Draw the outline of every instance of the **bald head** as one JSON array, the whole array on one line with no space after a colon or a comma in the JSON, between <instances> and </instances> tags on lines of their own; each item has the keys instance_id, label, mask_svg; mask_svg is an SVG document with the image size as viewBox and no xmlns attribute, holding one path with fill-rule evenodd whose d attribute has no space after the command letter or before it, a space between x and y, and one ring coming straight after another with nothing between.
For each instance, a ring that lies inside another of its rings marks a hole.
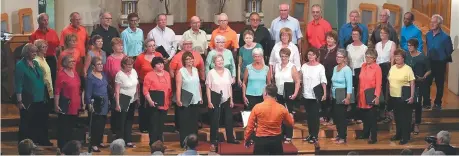
<instances>
[{"instance_id":1,"label":"bald head","mask_svg":"<svg viewBox=\"0 0 459 156\"><path fill-rule=\"evenodd\" d=\"M190 22L191 28L192 30L197 32L197 30L198 32L201 24L200 18L197 16L193 16L192 18L191 16Z\"/></svg>"}]
</instances>

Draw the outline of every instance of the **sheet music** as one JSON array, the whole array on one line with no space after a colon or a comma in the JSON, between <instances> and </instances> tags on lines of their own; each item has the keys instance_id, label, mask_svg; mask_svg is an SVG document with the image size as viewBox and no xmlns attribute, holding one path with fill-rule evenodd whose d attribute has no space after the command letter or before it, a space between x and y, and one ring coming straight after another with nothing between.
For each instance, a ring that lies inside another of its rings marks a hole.
<instances>
[{"instance_id":1,"label":"sheet music","mask_svg":"<svg viewBox=\"0 0 459 156\"><path fill-rule=\"evenodd\" d=\"M246 127L248 124L249 116L250 118L251 111L241 111L241 113L243 121L243 128L247 128Z\"/></svg>"}]
</instances>

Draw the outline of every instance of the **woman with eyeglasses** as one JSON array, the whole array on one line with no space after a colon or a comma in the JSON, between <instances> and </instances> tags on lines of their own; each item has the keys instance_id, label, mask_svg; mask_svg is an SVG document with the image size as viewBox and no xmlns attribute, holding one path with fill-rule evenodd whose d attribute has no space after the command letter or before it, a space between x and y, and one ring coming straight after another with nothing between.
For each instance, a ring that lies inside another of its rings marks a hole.
<instances>
[{"instance_id":1,"label":"woman with eyeglasses","mask_svg":"<svg viewBox=\"0 0 459 156\"><path fill-rule=\"evenodd\" d=\"M237 75L238 79L237 80L240 87L242 87L242 82L246 66L252 63L253 63L253 58L252 53L255 48L262 48L261 45L255 42L254 41L254 35L253 31L249 30L246 30L243 34L244 39L243 39L245 44L239 49L238 58L238 66Z\"/></svg>"},{"instance_id":2,"label":"woman with eyeglasses","mask_svg":"<svg viewBox=\"0 0 459 156\"><path fill-rule=\"evenodd\" d=\"M422 111L422 106L430 106L430 98L428 92L430 89L426 82L427 77L431 74L430 59L421 52L417 50L419 43L417 39L413 38L408 41L408 47L409 55L406 56L405 63L410 66L413 70L415 77L416 87L418 91L416 97L414 109L415 113L415 122L413 126L413 132L415 135L419 134L419 124L421 123Z\"/></svg>"},{"instance_id":3,"label":"woman with eyeglasses","mask_svg":"<svg viewBox=\"0 0 459 156\"><path fill-rule=\"evenodd\" d=\"M352 94L352 69L347 65L348 53L343 49L338 49L336 58L338 65L334 69L332 79L332 85L331 89L332 97L334 120L338 134L335 138L331 139L336 142L334 143L341 144L345 144L347 136L347 107L349 106ZM336 88L345 89L345 97L343 101L337 101Z\"/></svg>"},{"instance_id":4,"label":"woman with eyeglasses","mask_svg":"<svg viewBox=\"0 0 459 156\"><path fill-rule=\"evenodd\" d=\"M389 83L390 101L394 106L394 114L396 126L396 134L390 139L393 141L400 140L399 144L402 145L407 144L410 139L410 129L412 118L412 108L411 104L414 102L415 82L415 77L413 71L411 67L405 64L406 52L398 48L394 53L394 57L395 65L392 66L389 72L388 79ZM409 92L403 92L405 86L410 87ZM408 99L402 99L405 97L409 97Z\"/></svg>"},{"instance_id":5,"label":"woman with eyeglasses","mask_svg":"<svg viewBox=\"0 0 459 156\"><path fill-rule=\"evenodd\" d=\"M103 38L99 35L93 35L91 39L92 48L85 57L84 64L84 68L83 70L85 79L87 76L92 70L91 62L94 57L97 57L101 59L103 65L104 64L106 63L106 52L102 50L103 44Z\"/></svg>"},{"instance_id":6,"label":"woman with eyeglasses","mask_svg":"<svg viewBox=\"0 0 459 156\"><path fill-rule=\"evenodd\" d=\"M131 148L135 148L136 146L132 141L132 128L134 117L135 108L139 108L140 102L139 97L142 93L140 91L140 87L137 73L135 69L133 69L134 59L131 57L125 56L121 61L121 70L116 74L115 81L115 110L111 113L117 114L118 118L119 126L119 130L116 134L118 139L120 138L124 140L126 144L125 146ZM120 101L122 95L130 98L130 100L125 103L127 101ZM121 105L128 105L128 110L121 110Z\"/></svg>"},{"instance_id":7,"label":"woman with eyeglasses","mask_svg":"<svg viewBox=\"0 0 459 156\"><path fill-rule=\"evenodd\" d=\"M229 70L232 78L232 85L235 81L236 73L236 69L235 62L233 58L233 55L231 51L225 48L225 42L226 38L225 37L221 35L217 35L215 38L215 49L211 50L208 54L206 59L205 68L205 72L207 76L209 72L209 71L214 68L216 66L214 60L213 62L213 57L216 55L222 55L224 59L223 66Z\"/></svg>"},{"instance_id":8,"label":"woman with eyeglasses","mask_svg":"<svg viewBox=\"0 0 459 156\"><path fill-rule=\"evenodd\" d=\"M158 52L155 51L156 47L155 45L155 41L152 39L148 39L146 40L145 41L145 51L139 55L138 55L136 59L135 58L134 68L138 73L140 88L142 88L145 75L150 72L153 71L153 66L152 68L151 63L152 59L156 57L163 58L162 54ZM145 103L145 98L142 93L142 95L140 95L140 102L143 107L139 107L139 128L142 133L147 133L148 131L149 119L149 114L144 105L148 103Z\"/></svg>"},{"instance_id":9,"label":"woman with eyeglasses","mask_svg":"<svg viewBox=\"0 0 459 156\"><path fill-rule=\"evenodd\" d=\"M388 81L387 79L389 70L394 63L394 58L393 56L396 49L396 45L394 41L388 40L393 37L391 35L390 37L390 32L388 27L382 26L380 32L381 41L376 44L375 48L378 54L378 58L377 58L376 62L380 67L382 71L382 90L384 95L388 94L387 93L387 86ZM392 121L393 117L393 105L386 101L382 103L381 104L380 110L383 114L386 110L387 112L386 116L381 114L381 116L385 116L384 122L387 123L391 121Z\"/></svg>"},{"instance_id":10,"label":"woman with eyeglasses","mask_svg":"<svg viewBox=\"0 0 459 156\"><path fill-rule=\"evenodd\" d=\"M108 147L103 144L102 140L107 116L109 109L108 90L108 84L107 77L103 71L103 62L101 58L97 57L93 57L91 61L91 67L92 71L87 75L86 81L84 102L88 106L90 114L92 117L91 134L91 138L90 142L91 146L93 152L100 152L100 149L98 147L104 148ZM92 103L96 101L98 103Z\"/></svg>"},{"instance_id":11,"label":"woman with eyeglasses","mask_svg":"<svg viewBox=\"0 0 459 156\"><path fill-rule=\"evenodd\" d=\"M282 48L280 51L281 63L276 64L274 68L274 72L275 82L276 86L278 89L277 101L281 104L285 104L287 107L289 112L292 113L293 111L293 107L294 105L293 100L295 100L299 92L300 87L301 83L299 77L299 73L296 69L295 65L289 61L289 59L291 52L288 48ZM293 132L293 128L289 126L284 125L282 126L285 137L285 142L283 143L291 143L292 141ZM292 95L288 97L284 98L284 83L286 83L287 82L291 82L295 84L293 95Z\"/></svg>"},{"instance_id":12,"label":"woman with eyeglasses","mask_svg":"<svg viewBox=\"0 0 459 156\"><path fill-rule=\"evenodd\" d=\"M325 74L325 69L323 65L318 62L319 53L318 49L312 48L308 49L307 58L308 61L301 66L301 77L303 84L303 95L302 102L307 112L307 122L309 134L306 138L302 139L310 143L316 143L318 140L318 136L320 124L320 117L319 113L320 107L320 102L325 100L327 91L326 87L327 81ZM324 93L321 97L317 97L314 91L314 87L321 87Z\"/></svg>"},{"instance_id":13,"label":"woman with eyeglasses","mask_svg":"<svg viewBox=\"0 0 459 156\"><path fill-rule=\"evenodd\" d=\"M33 59L37 57L38 48L34 44L28 43L23 47L21 55L24 57L17 62L14 75L15 81L15 89L17 100L17 106L19 110L20 117L19 134L19 141L29 138L40 145L48 146L52 146L48 137L48 115L49 111L45 105L45 87L43 71L41 70L38 62Z\"/></svg>"},{"instance_id":14,"label":"woman with eyeglasses","mask_svg":"<svg viewBox=\"0 0 459 156\"><path fill-rule=\"evenodd\" d=\"M142 29L138 28L139 17L137 13L130 13L127 18L129 27L124 30L123 31L120 36L124 45L123 51L127 56L134 57L134 58L139 55L142 51L142 48L144 39L144 35Z\"/></svg>"},{"instance_id":15,"label":"woman with eyeglasses","mask_svg":"<svg viewBox=\"0 0 459 156\"><path fill-rule=\"evenodd\" d=\"M80 91L81 83L80 78L75 70L76 61L71 55L67 55L62 58L61 64L62 68L59 72L58 71L55 89L54 107L56 113L59 113L58 118L58 132L57 136L58 144L58 148L62 149L66 143L70 141L74 135L73 133L73 129L76 125L78 118L78 109L80 108L81 100L81 96ZM65 106L63 105L68 105L68 110L62 110L60 106Z\"/></svg>"},{"instance_id":16,"label":"woman with eyeglasses","mask_svg":"<svg viewBox=\"0 0 459 156\"><path fill-rule=\"evenodd\" d=\"M359 75L359 85L358 92L360 96L358 96L358 107L362 116L363 122L363 135L357 137L357 139L369 139L367 144L375 144L377 141L377 105L379 105L381 92L381 78L382 74L381 69L376 63L376 60L378 56L377 52L373 49L368 49L365 54L366 59L364 64L362 64L361 71ZM366 98L366 90L374 87L374 91L373 95L376 97L369 103Z\"/></svg>"}]
</instances>

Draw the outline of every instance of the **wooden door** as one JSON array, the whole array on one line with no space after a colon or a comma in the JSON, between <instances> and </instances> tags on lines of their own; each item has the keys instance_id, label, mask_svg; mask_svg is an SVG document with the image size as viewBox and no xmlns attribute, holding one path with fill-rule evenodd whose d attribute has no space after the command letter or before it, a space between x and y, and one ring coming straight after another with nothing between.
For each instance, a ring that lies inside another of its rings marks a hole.
<instances>
[{"instance_id":1,"label":"wooden door","mask_svg":"<svg viewBox=\"0 0 459 156\"><path fill-rule=\"evenodd\" d=\"M306 27L308 22L309 12L309 0L292 0L292 2L290 8L290 15L294 17L299 20L300 25L302 34L303 34L301 49L299 49L301 57L300 61L301 60L303 60L304 56L303 58L302 52L303 52L308 48L308 44L306 34Z\"/></svg>"},{"instance_id":2,"label":"wooden door","mask_svg":"<svg viewBox=\"0 0 459 156\"><path fill-rule=\"evenodd\" d=\"M187 0L187 20L191 19L191 17L196 16L196 2L197 4L196 0Z\"/></svg>"}]
</instances>

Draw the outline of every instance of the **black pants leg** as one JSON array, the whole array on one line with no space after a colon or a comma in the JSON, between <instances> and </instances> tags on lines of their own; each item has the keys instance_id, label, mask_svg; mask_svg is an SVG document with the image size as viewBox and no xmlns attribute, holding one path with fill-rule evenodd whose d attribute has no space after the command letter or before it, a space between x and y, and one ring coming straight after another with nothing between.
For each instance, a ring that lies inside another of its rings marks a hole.
<instances>
[{"instance_id":1,"label":"black pants leg","mask_svg":"<svg viewBox=\"0 0 459 156\"><path fill-rule=\"evenodd\" d=\"M74 134L73 133L73 129L75 128L78 117L79 116L74 115L70 115L60 114L58 116L58 140L57 138L58 144L58 148L62 149L67 142L69 142Z\"/></svg>"},{"instance_id":2,"label":"black pants leg","mask_svg":"<svg viewBox=\"0 0 459 156\"><path fill-rule=\"evenodd\" d=\"M31 132L30 136L33 141L39 143L45 143L49 142L48 131L48 120L49 110L47 106L44 102L34 102L29 108L30 114L31 112L30 124L30 128Z\"/></svg>"},{"instance_id":3,"label":"black pants leg","mask_svg":"<svg viewBox=\"0 0 459 156\"><path fill-rule=\"evenodd\" d=\"M145 96L143 94L139 94L140 101L141 105L138 109L139 116L138 117L139 123L139 127L140 131L145 131L149 130L150 118L151 114L150 116L151 111L150 111L147 103L149 103L145 100ZM140 83L140 88L143 88L143 83Z\"/></svg>"},{"instance_id":4,"label":"black pants leg","mask_svg":"<svg viewBox=\"0 0 459 156\"><path fill-rule=\"evenodd\" d=\"M54 56L46 56L45 58L47 63L50 68L51 75L53 86L55 86L56 75L57 69L57 58Z\"/></svg>"},{"instance_id":5,"label":"black pants leg","mask_svg":"<svg viewBox=\"0 0 459 156\"><path fill-rule=\"evenodd\" d=\"M330 91L331 85L329 84L327 84L327 93L326 100L321 102L320 106L321 108L320 116L324 118L327 122L328 121L331 119L331 115L332 101L330 97ZM328 81L326 82L331 82L331 79L330 81L326 80Z\"/></svg>"},{"instance_id":6,"label":"black pants leg","mask_svg":"<svg viewBox=\"0 0 459 156\"><path fill-rule=\"evenodd\" d=\"M416 88L418 88L417 99L414 100L413 107L412 107L415 113L415 122L413 123L418 124L422 123L421 122L422 112L422 93L421 89L422 84L418 83L416 83ZM421 86L418 86L419 85Z\"/></svg>"},{"instance_id":7,"label":"black pants leg","mask_svg":"<svg viewBox=\"0 0 459 156\"><path fill-rule=\"evenodd\" d=\"M179 135L180 133L180 144L182 148L184 144L184 140L188 135L192 134L196 134L197 136L198 126L197 122L198 120L198 108L199 106L195 104L194 104L187 107L179 107L178 109L178 113L182 115L184 117L180 118L179 122L181 129Z\"/></svg>"},{"instance_id":8,"label":"black pants leg","mask_svg":"<svg viewBox=\"0 0 459 156\"><path fill-rule=\"evenodd\" d=\"M149 145L153 144L154 142L158 140L163 141L163 131L164 123L167 113L167 111L158 109L155 107L151 107L153 108L149 108L151 112L150 118L150 122L149 137L150 140Z\"/></svg>"},{"instance_id":9,"label":"black pants leg","mask_svg":"<svg viewBox=\"0 0 459 156\"><path fill-rule=\"evenodd\" d=\"M31 131L31 120L30 120L32 113L27 110L22 109L22 110L19 111L20 115L20 120L18 136L18 143L23 140L28 138L31 139L30 132L28 131Z\"/></svg>"},{"instance_id":10,"label":"black pants leg","mask_svg":"<svg viewBox=\"0 0 459 156\"><path fill-rule=\"evenodd\" d=\"M361 111L363 119L363 127L364 127L363 131L363 135L365 138L369 138L374 141L377 141L377 119L376 121L377 115L377 108L375 107L373 107L369 109L361 109Z\"/></svg>"},{"instance_id":11,"label":"black pants leg","mask_svg":"<svg viewBox=\"0 0 459 156\"><path fill-rule=\"evenodd\" d=\"M226 138L227 141L234 141L235 139L233 132L233 122L232 107L231 109L229 101L226 101L226 102L222 104L222 112L224 115L225 124Z\"/></svg>"},{"instance_id":12,"label":"black pants leg","mask_svg":"<svg viewBox=\"0 0 459 156\"><path fill-rule=\"evenodd\" d=\"M430 85L429 85L427 80L425 80L425 81L417 83L416 84L417 88L419 85L419 103L423 102L422 103L422 105L425 106L431 106L430 95Z\"/></svg>"},{"instance_id":13,"label":"black pants leg","mask_svg":"<svg viewBox=\"0 0 459 156\"><path fill-rule=\"evenodd\" d=\"M118 114L119 118L118 122L120 123L119 126L119 131L117 134L117 138L120 138L124 140L126 144L127 143L131 143L132 141L132 128L134 117L135 108L135 104L133 103L129 106L128 112L115 112Z\"/></svg>"},{"instance_id":14,"label":"black pants leg","mask_svg":"<svg viewBox=\"0 0 459 156\"><path fill-rule=\"evenodd\" d=\"M247 110L252 110L255 105L261 103L263 101L263 97L261 96L254 96L246 95L247 99L248 99L249 103L247 107Z\"/></svg>"},{"instance_id":15,"label":"black pants leg","mask_svg":"<svg viewBox=\"0 0 459 156\"><path fill-rule=\"evenodd\" d=\"M278 103L282 104L283 106L287 106L289 113L292 113L293 109L293 101L288 99L284 99L283 95L277 95L277 99ZM293 127L282 124L282 128L283 134L285 137L286 138L290 138L290 140L293 136Z\"/></svg>"},{"instance_id":16,"label":"black pants leg","mask_svg":"<svg viewBox=\"0 0 459 156\"><path fill-rule=\"evenodd\" d=\"M254 146L253 154L256 155L281 155L283 154L282 137L283 136L278 136L258 137L255 139Z\"/></svg>"},{"instance_id":17,"label":"black pants leg","mask_svg":"<svg viewBox=\"0 0 459 156\"><path fill-rule=\"evenodd\" d=\"M441 107L443 94L444 89L444 85L446 68L446 62L442 61L431 61L431 68L434 69L431 74L428 78L428 83L429 89L432 84L434 78L435 79L436 88L436 96L433 104L440 105ZM428 91L428 95L430 95L430 88Z\"/></svg>"},{"instance_id":18,"label":"black pants leg","mask_svg":"<svg viewBox=\"0 0 459 156\"><path fill-rule=\"evenodd\" d=\"M383 63L379 65L381 69L382 73L382 92L385 98L387 94L387 86L388 82L387 78L390 67L390 63ZM380 111L384 111L387 110L389 111L393 109L388 106L388 103L384 102L382 103L380 103Z\"/></svg>"},{"instance_id":19,"label":"black pants leg","mask_svg":"<svg viewBox=\"0 0 459 156\"><path fill-rule=\"evenodd\" d=\"M307 120L309 135L313 137L318 138L319 129L320 127L319 112L320 106L315 99L303 99L303 103L305 108L307 112Z\"/></svg>"},{"instance_id":20,"label":"black pants leg","mask_svg":"<svg viewBox=\"0 0 459 156\"><path fill-rule=\"evenodd\" d=\"M347 114L347 106L343 104L336 104L336 100L334 98L333 100L334 106L333 110L334 118L334 122L336 125L336 126L338 133L338 137L342 139L346 139L347 135L347 122L346 118Z\"/></svg>"},{"instance_id":21,"label":"black pants leg","mask_svg":"<svg viewBox=\"0 0 459 156\"><path fill-rule=\"evenodd\" d=\"M362 119L359 112L359 108L357 106L357 101L359 100L355 100L355 102L350 105L352 107L349 113L348 112L348 117L349 119L360 120ZM356 68L354 71L353 81L353 85L354 89L358 89L359 85L359 77L361 69L362 68ZM358 96L358 91L356 92L354 92L355 99L357 99L359 95Z\"/></svg>"},{"instance_id":22,"label":"black pants leg","mask_svg":"<svg viewBox=\"0 0 459 156\"><path fill-rule=\"evenodd\" d=\"M220 119L222 115L224 116L225 126L227 141L231 141L235 139L234 137L233 130L233 122L231 109L229 106L229 101L226 101L220 105L216 105L215 104L214 109L211 110L212 114L212 117L211 122L212 122L210 131L210 138L212 143L218 143L218 130L221 123Z\"/></svg>"},{"instance_id":23,"label":"black pants leg","mask_svg":"<svg viewBox=\"0 0 459 156\"><path fill-rule=\"evenodd\" d=\"M391 98L394 103L394 111L396 126L396 137L398 137L402 139L403 140L410 140L410 133L412 117L412 107L408 103L404 101L400 98L395 98L393 97Z\"/></svg>"},{"instance_id":24,"label":"black pants leg","mask_svg":"<svg viewBox=\"0 0 459 156\"><path fill-rule=\"evenodd\" d=\"M93 113L92 116L91 134L91 145L94 146L100 145L102 142L103 136L106 120L106 115L98 115Z\"/></svg>"}]
</instances>

